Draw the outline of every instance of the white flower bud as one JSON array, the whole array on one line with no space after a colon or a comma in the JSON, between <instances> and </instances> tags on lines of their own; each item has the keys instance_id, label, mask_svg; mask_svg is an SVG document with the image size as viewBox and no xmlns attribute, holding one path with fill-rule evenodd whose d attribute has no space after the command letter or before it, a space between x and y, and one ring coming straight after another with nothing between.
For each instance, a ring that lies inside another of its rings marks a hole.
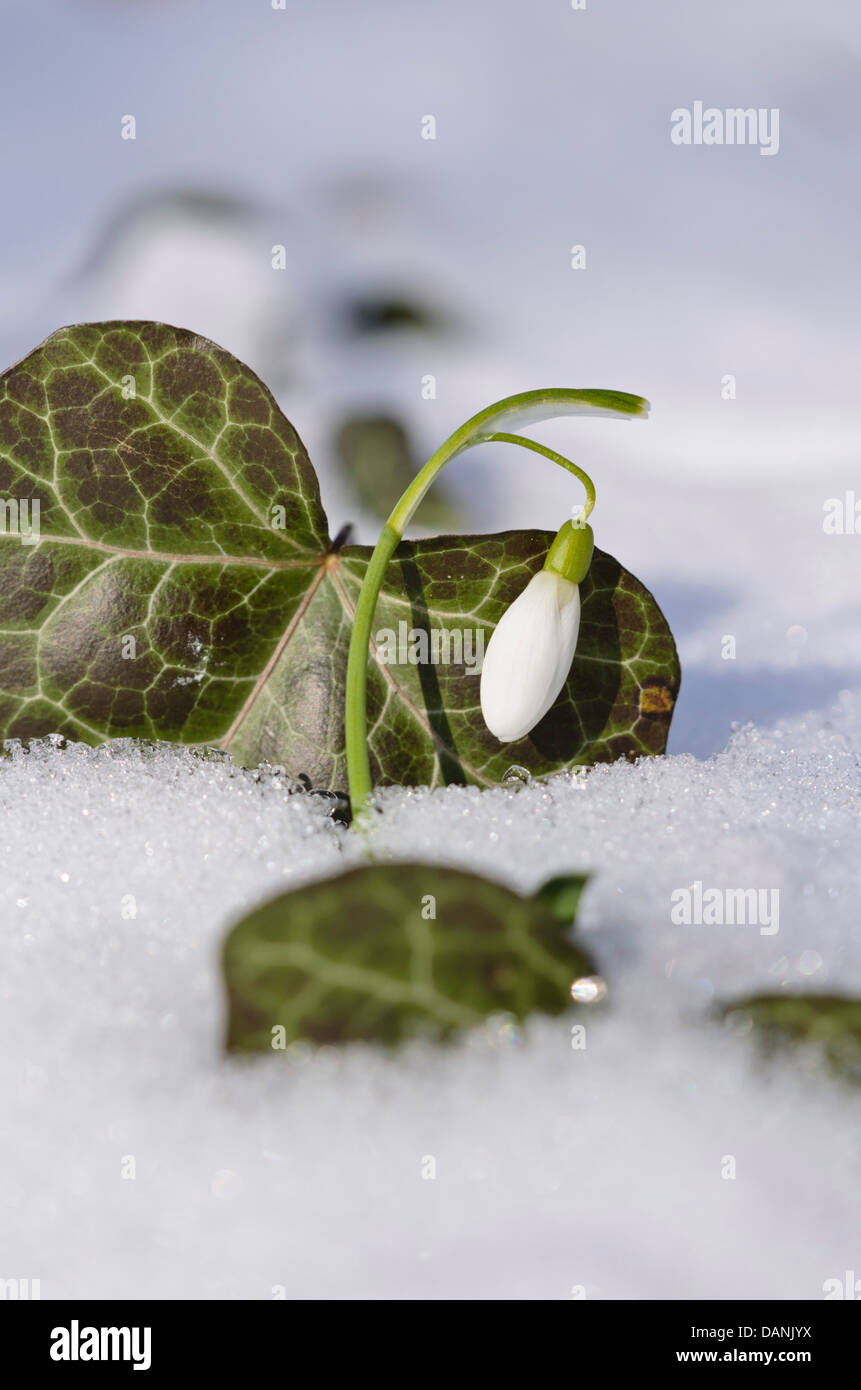
<instances>
[{"instance_id":1,"label":"white flower bud","mask_svg":"<svg viewBox=\"0 0 861 1390\"><path fill-rule=\"evenodd\" d=\"M580 623L580 587L551 569L541 569L530 581L524 590L505 612L491 637L483 661L480 688L481 708L487 727L503 743L513 742L528 733L550 709L566 681L576 649Z\"/></svg>"}]
</instances>

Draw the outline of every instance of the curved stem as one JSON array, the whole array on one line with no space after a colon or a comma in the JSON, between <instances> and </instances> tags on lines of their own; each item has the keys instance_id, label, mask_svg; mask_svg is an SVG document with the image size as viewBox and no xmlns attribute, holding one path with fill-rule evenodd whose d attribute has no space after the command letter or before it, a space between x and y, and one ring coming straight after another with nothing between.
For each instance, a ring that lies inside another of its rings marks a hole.
<instances>
[{"instance_id":1,"label":"curved stem","mask_svg":"<svg viewBox=\"0 0 861 1390\"><path fill-rule=\"evenodd\" d=\"M354 616L348 659L345 695L345 744L349 792L354 819L372 791L367 740L366 690L368 654L372 623L377 599L389 561L402 537L387 521L370 559L361 588Z\"/></svg>"},{"instance_id":2,"label":"curved stem","mask_svg":"<svg viewBox=\"0 0 861 1390\"><path fill-rule=\"evenodd\" d=\"M468 445L459 441L460 430L435 452L402 495L385 524L371 557L361 588L355 612L349 651L345 695L345 741L348 779L353 817L357 817L372 791L367 736L367 661L374 613L387 566L403 536L403 532L440 470ZM499 432L485 436L480 442L507 442L520 445L542 455L575 475L583 483L587 496L582 516L584 520L592 512L596 497L594 484L586 472L553 450L523 436Z\"/></svg>"},{"instance_id":3,"label":"curved stem","mask_svg":"<svg viewBox=\"0 0 861 1390\"><path fill-rule=\"evenodd\" d=\"M403 535L403 531L440 470L462 448L455 434L435 452L403 494L385 524L372 554L361 588L355 612L349 650L345 697L345 743L349 791L354 819L365 804L372 790L367 739L367 664L373 616L387 566Z\"/></svg>"},{"instance_id":4,"label":"curved stem","mask_svg":"<svg viewBox=\"0 0 861 1390\"><path fill-rule=\"evenodd\" d=\"M521 425L564 416L585 414L619 418L648 416L649 404L644 398L615 390L594 389L544 388L514 395L497 402L470 418L439 447L410 484L389 516L370 559L356 607L349 651L346 685L345 734L347 769L353 814L357 817L372 792L367 737L366 687L369 645L374 614L386 568L412 516L442 467L474 444L491 440L516 443L536 452L576 475L586 488L587 500L583 519L591 512L595 499L595 488L585 472L554 451L527 438L498 431L495 426L507 422Z\"/></svg>"},{"instance_id":5,"label":"curved stem","mask_svg":"<svg viewBox=\"0 0 861 1390\"><path fill-rule=\"evenodd\" d=\"M552 449L526 437L502 432L489 436L489 441L509 442L529 449L545 457L575 475L582 483L586 492L586 502L583 509L581 520L585 521L593 510L596 499L596 493L593 481L584 470Z\"/></svg>"}]
</instances>

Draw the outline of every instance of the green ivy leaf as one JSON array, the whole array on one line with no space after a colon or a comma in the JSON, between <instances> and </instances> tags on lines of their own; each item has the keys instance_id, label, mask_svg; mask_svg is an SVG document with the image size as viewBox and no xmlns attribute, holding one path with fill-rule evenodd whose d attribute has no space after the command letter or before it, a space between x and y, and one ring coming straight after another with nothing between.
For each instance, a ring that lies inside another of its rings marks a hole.
<instances>
[{"instance_id":1,"label":"green ivy leaf","mask_svg":"<svg viewBox=\"0 0 861 1390\"><path fill-rule=\"evenodd\" d=\"M721 1007L721 1014L739 1031L750 1031L766 1052L772 1054L786 1046L805 1046L824 1060L829 1067L846 1079L861 1083L861 1000L852 997L824 994L793 994L775 993L751 996Z\"/></svg>"},{"instance_id":2,"label":"green ivy leaf","mask_svg":"<svg viewBox=\"0 0 861 1390\"><path fill-rule=\"evenodd\" d=\"M332 549L314 470L299 438L260 379L228 353L203 338L162 324L121 322L77 326L60 331L0 378L0 498L40 503L39 536L29 545L7 524L0 538L0 737L37 737L53 732L95 743L115 735L219 746L250 766L266 758L324 788L345 789L344 689L350 626L370 548ZM486 729L480 714L477 677L464 661L436 664L372 660L369 678L369 744L376 784L498 783L512 762L538 776L578 764L663 751L680 680L673 637L651 594L612 558L598 550L585 585L579 649L566 687L545 720L518 744L501 746ZM373 631L433 630L458 632L474 652L543 561L551 533L531 531L403 543L390 566ZM615 393L571 393L571 409L582 410L582 396L608 401ZM536 392L532 411L547 415L547 393Z\"/></svg>"},{"instance_id":3,"label":"green ivy leaf","mask_svg":"<svg viewBox=\"0 0 861 1390\"><path fill-rule=\"evenodd\" d=\"M224 945L223 966L229 1004L227 1047L242 1051L268 1050L303 1038L319 1044L364 1041L394 1045L418 1036L440 1041L499 1012L522 1019L534 1011L557 1015L572 1003L571 984L593 971L586 954L568 940L565 926L539 897L528 899L472 874L431 865L386 863L367 866L274 898L243 919L229 934Z\"/></svg>"}]
</instances>

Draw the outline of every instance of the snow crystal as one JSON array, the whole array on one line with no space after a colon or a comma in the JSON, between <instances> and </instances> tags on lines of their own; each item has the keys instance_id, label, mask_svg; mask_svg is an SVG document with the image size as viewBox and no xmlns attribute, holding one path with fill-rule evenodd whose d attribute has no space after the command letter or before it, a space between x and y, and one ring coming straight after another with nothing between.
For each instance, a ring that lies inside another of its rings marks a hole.
<instances>
[{"instance_id":1,"label":"snow crystal","mask_svg":"<svg viewBox=\"0 0 861 1390\"><path fill-rule=\"evenodd\" d=\"M790 1055L766 1066L743 1037L715 1021L713 1004L753 990L861 991L861 697L845 695L829 714L735 733L726 751L701 762L688 753L492 790L385 791L368 837L375 856L465 865L528 892L553 873L589 871L578 922L608 998L519 1030L496 1020L455 1046L386 1056L372 1049L292 1048L289 1057L225 1058L219 947L233 920L269 894L362 861L367 843L331 820L329 803L269 771L239 770L224 756L125 742L98 749L49 740L0 761L3 866L0 881L0 1067L4 1112L2 1277L41 1279L42 1296L492 1298L821 1297L823 1282L858 1266L857 1096ZM706 887L780 889L779 930L765 935L757 925L674 925L671 894L698 881ZM571 1028L584 1022L586 1048L572 1046Z\"/></svg>"}]
</instances>

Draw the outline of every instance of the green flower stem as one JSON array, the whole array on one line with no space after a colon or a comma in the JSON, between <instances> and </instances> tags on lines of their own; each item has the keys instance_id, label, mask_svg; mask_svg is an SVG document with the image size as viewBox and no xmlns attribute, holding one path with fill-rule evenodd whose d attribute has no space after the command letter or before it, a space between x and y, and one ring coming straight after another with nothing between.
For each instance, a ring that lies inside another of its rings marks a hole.
<instances>
[{"instance_id":1,"label":"green flower stem","mask_svg":"<svg viewBox=\"0 0 861 1390\"><path fill-rule=\"evenodd\" d=\"M372 624L378 598L389 562L403 537L403 533L435 478L445 465L468 445L459 443L460 430L438 449L405 491L385 523L368 565L356 609L349 652L345 696L346 700L345 737L348 777L353 817L357 817L372 791L367 738L367 663ZM591 514L596 497L594 484L586 472L553 450L530 439L515 434L495 433L484 437L481 442L506 442L521 445L549 459L577 476L584 486L587 496L582 518Z\"/></svg>"},{"instance_id":2,"label":"green flower stem","mask_svg":"<svg viewBox=\"0 0 861 1390\"><path fill-rule=\"evenodd\" d=\"M349 651L345 693L345 742L349 790L354 820L372 791L368 751L366 698L368 654L372 623L378 597L388 564L402 537L389 518L385 525L369 562L356 607Z\"/></svg>"},{"instance_id":3,"label":"green flower stem","mask_svg":"<svg viewBox=\"0 0 861 1390\"><path fill-rule=\"evenodd\" d=\"M469 419L440 446L406 489L389 516L370 559L357 604L352 629L346 681L345 737L347 768L352 809L355 819L365 807L372 791L367 734L367 666L372 623L385 572L411 518L441 469L460 453L478 443L495 441L519 444L551 460L579 478L588 494L582 518L588 517L595 503L595 488L588 474L555 451L519 435L497 431L494 426L505 421L524 423L571 414L642 416L648 414L648 403L639 397L613 391L554 388L523 393L500 401Z\"/></svg>"},{"instance_id":4,"label":"green flower stem","mask_svg":"<svg viewBox=\"0 0 861 1390\"><path fill-rule=\"evenodd\" d=\"M588 474L580 467L548 447L528 438L514 434L499 432L489 436L489 440L512 443L534 451L575 475L582 483L586 492L586 501L580 520L585 521L593 510L596 499L595 486Z\"/></svg>"},{"instance_id":5,"label":"green flower stem","mask_svg":"<svg viewBox=\"0 0 861 1390\"><path fill-rule=\"evenodd\" d=\"M435 452L403 494L385 523L369 562L356 607L349 651L345 695L345 744L350 798L354 820L366 804L372 790L367 737L367 663L372 624L378 598L388 564L403 536L403 532L437 474L465 446L458 443L458 431Z\"/></svg>"}]
</instances>

